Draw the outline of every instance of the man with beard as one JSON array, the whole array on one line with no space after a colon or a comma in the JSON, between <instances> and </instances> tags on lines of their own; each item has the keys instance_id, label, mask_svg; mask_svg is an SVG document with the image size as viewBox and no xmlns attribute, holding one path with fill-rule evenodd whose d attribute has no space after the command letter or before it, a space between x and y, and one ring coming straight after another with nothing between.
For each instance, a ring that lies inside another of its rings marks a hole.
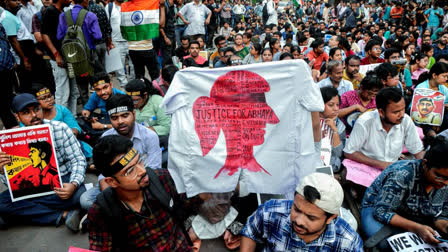
<instances>
[{"instance_id":1,"label":"man with beard","mask_svg":"<svg viewBox=\"0 0 448 252\"><path fill-rule=\"evenodd\" d=\"M392 163L398 160L401 154L404 145L410 153L414 155L416 159L422 159L424 154L422 143L417 132L416 127L409 116L405 112L405 102L399 89L395 88L383 88L378 93L375 98L377 110L367 112L357 119L347 143L344 149L345 157L360 163L373 167L384 169Z\"/></svg>"},{"instance_id":2,"label":"man with beard","mask_svg":"<svg viewBox=\"0 0 448 252\"><path fill-rule=\"evenodd\" d=\"M361 65L366 65L379 63L383 63L384 59L379 58L382 52L381 47L382 42L376 39L371 39L367 44L365 47L365 51L367 56L361 60L360 66Z\"/></svg>"},{"instance_id":3,"label":"man with beard","mask_svg":"<svg viewBox=\"0 0 448 252\"><path fill-rule=\"evenodd\" d=\"M193 251L188 243L186 233L183 229L183 222L190 214L197 214L197 211L191 211L202 203L198 196L187 200L185 194L177 194L174 184L171 177L166 169L160 169L152 170L144 167L143 155L137 151L131 140L123 136L112 135L103 137L95 147L93 152L95 164L105 177L104 181L109 187L101 193L89 212L88 221L90 250L102 251ZM122 111L114 114L122 115ZM113 109L121 110L119 106Z\"/></svg>"},{"instance_id":4,"label":"man with beard","mask_svg":"<svg viewBox=\"0 0 448 252\"><path fill-rule=\"evenodd\" d=\"M79 143L69 127L64 123L56 121L43 120L43 113L39 103L33 95L29 94L20 94L14 98L12 105L13 110L18 121L25 126L32 126L46 124L50 126L52 132L54 146L57 151L56 156L58 162L62 183L62 188L54 188L55 194L41 197L12 202L9 191L5 191L0 194L0 228L13 224L17 221L42 225L54 225L58 226L64 223L71 231L75 232L79 230L80 214L80 210L76 209L79 205L79 201L81 194L86 191L83 184L85 176L86 160L83 154ZM0 152L0 166L3 167L11 162L11 156L4 152ZM3 175L1 180L5 181Z\"/></svg>"},{"instance_id":5,"label":"man with beard","mask_svg":"<svg viewBox=\"0 0 448 252\"><path fill-rule=\"evenodd\" d=\"M330 61L327 66L327 70L328 78L324 79L318 83L318 84L320 88L328 86L332 86L337 89L340 96L341 96L346 92L352 90L353 90L353 86L351 82L343 79L343 65L341 61Z\"/></svg>"},{"instance_id":6,"label":"man with beard","mask_svg":"<svg viewBox=\"0 0 448 252\"><path fill-rule=\"evenodd\" d=\"M104 72L100 72L95 74L93 78L93 88L95 92L90 96L88 102L86 103L82 112L82 116L86 118L90 118L92 113L95 109L99 108L103 117L102 123L97 120L98 119L93 116L91 124L92 129L97 130L103 130L112 128L112 125L108 123L109 121L109 115L106 109L106 101L116 94L126 94L122 91L114 88L112 83L108 74Z\"/></svg>"},{"instance_id":7,"label":"man with beard","mask_svg":"<svg viewBox=\"0 0 448 252\"><path fill-rule=\"evenodd\" d=\"M144 167L155 169L161 168L161 150L159 146L159 139L156 133L143 125L139 124L135 122L135 114L133 101L131 97L126 95L118 94L108 100L106 104L106 108L109 114L112 125L113 128L105 132L101 138L112 135L121 135L131 140L143 163ZM98 177L99 185L87 191L81 198L81 207L86 210L87 210L91 207L99 193L109 186L104 179L104 174ZM95 167L96 165L95 156L94 158ZM100 169L98 166L94 168Z\"/></svg>"},{"instance_id":8,"label":"man with beard","mask_svg":"<svg viewBox=\"0 0 448 252\"><path fill-rule=\"evenodd\" d=\"M354 89L357 90L359 86L360 83L364 77L364 75L363 74L359 72L360 66L360 60L361 60L358 56L354 55L351 55L345 59L345 68L343 75L343 80L346 80L351 82L353 86Z\"/></svg>"},{"instance_id":9,"label":"man with beard","mask_svg":"<svg viewBox=\"0 0 448 252\"><path fill-rule=\"evenodd\" d=\"M363 243L360 237L349 225L346 221L338 217L344 196L343 190L339 183L331 176L321 173L312 173L301 180L301 182L296 188L294 200L270 200L262 205L248 218L247 223L241 233L243 236L240 251L243 252L255 251L256 245L262 245L262 251L363 251Z\"/></svg>"},{"instance_id":10,"label":"man with beard","mask_svg":"<svg viewBox=\"0 0 448 252\"><path fill-rule=\"evenodd\" d=\"M437 44L433 44L434 50L434 52L433 57L436 58L440 55L444 55L448 54L448 47L446 46L448 41L448 32L444 32L440 37Z\"/></svg>"},{"instance_id":11,"label":"man with beard","mask_svg":"<svg viewBox=\"0 0 448 252\"><path fill-rule=\"evenodd\" d=\"M207 61L206 59L199 55L200 47L200 45L198 41L194 40L195 41L191 41L189 45L189 53L191 53L183 58L184 59L191 58L199 65L204 65Z\"/></svg>"}]
</instances>

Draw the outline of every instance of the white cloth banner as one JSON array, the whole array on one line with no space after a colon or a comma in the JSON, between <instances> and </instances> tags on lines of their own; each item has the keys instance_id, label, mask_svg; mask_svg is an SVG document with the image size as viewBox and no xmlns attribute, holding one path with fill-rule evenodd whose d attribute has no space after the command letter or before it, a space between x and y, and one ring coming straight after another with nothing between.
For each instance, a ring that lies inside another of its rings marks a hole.
<instances>
[{"instance_id":1,"label":"white cloth banner","mask_svg":"<svg viewBox=\"0 0 448 252\"><path fill-rule=\"evenodd\" d=\"M290 60L286 61L214 69L190 68L177 72L161 104L172 117L172 121L169 142L169 151L168 168L173 178L179 193L186 192L189 197L202 192L227 192L235 190L241 175L246 176L248 192L280 194L293 190L300 177L312 172L314 168L305 164L301 159L315 153L310 111L323 111L324 105L318 86L313 82L309 68L303 60Z\"/></svg>"},{"instance_id":2,"label":"white cloth banner","mask_svg":"<svg viewBox=\"0 0 448 252\"><path fill-rule=\"evenodd\" d=\"M424 251L444 252L448 251L448 243L443 242L438 244L428 244L420 237L416 234L411 232L402 233L389 237L387 240L394 252L426 252Z\"/></svg>"},{"instance_id":3,"label":"white cloth banner","mask_svg":"<svg viewBox=\"0 0 448 252\"><path fill-rule=\"evenodd\" d=\"M118 48L114 48L110 50L108 54L106 51L105 62L105 66L107 73L109 73L123 69L123 65L121 61L120 51Z\"/></svg>"}]
</instances>

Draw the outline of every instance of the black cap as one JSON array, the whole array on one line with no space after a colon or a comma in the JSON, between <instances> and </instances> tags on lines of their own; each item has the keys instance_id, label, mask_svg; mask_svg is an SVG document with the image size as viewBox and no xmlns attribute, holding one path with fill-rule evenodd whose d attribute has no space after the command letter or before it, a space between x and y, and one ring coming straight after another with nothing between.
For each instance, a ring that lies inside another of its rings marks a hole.
<instances>
[{"instance_id":1,"label":"black cap","mask_svg":"<svg viewBox=\"0 0 448 252\"><path fill-rule=\"evenodd\" d=\"M21 111L29 105L35 104L33 105L39 105L39 103L35 97L34 95L26 93L25 93L15 96L12 102L12 110L16 113L20 112Z\"/></svg>"}]
</instances>

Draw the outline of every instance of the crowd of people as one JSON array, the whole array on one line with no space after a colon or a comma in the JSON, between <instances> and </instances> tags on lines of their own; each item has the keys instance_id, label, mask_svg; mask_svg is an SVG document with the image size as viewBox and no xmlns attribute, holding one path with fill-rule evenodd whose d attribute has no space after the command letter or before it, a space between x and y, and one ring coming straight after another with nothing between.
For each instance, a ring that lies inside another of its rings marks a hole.
<instances>
[{"instance_id":1,"label":"crowd of people","mask_svg":"<svg viewBox=\"0 0 448 252\"><path fill-rule=\"evenodd\" d=\"M305 1L303 6L294 1L284 5L275 0L256 1L170 0L0 0L0 78L3 88L0 94L0 117L5 129L46 124L52 129L62 185L54 188L55 194L13 202L8 191L0 192L0 229L18 223L65 226L74 232L89 231L90 250L155 251L199 251L201 240L222 237L228 249L244 251L361 251L365 249L392 250L386 240L392 235L408 231L416 234L429 244L439 244L438 235L448 237L448 161L443 156L448 153L448 113L435 114L435 101L423 98L418 101L419 112L411 112L414 90L419 89L438 91L444 95L444 109L448 108L448 3L442 0L391 1L387 0L349 1ZM191 198L177 192L167 167L171 118L160 105L177 71L190 67L213 68L266 63L285 60L303 60L322 96L324 111L311 113L316 152L320 154L328 137L331 151L328 164L333 175L315 172L301 178L292 199L272 199L259 206L253 195L239 185L234 192L203 193ZM382 171L368 187L346 179L347 170L344 159ZM99 174L97 184L88 190L83 186L86 172ZM107 67L112 50L118 51L114 60L121 62L121 67L108 72ZM11 156L0 151L0 167L11 163ZM37 159L46 161L46 151L36 144ZM341 216L342 208L349 213Z\"/></svg>"}]
</instances>

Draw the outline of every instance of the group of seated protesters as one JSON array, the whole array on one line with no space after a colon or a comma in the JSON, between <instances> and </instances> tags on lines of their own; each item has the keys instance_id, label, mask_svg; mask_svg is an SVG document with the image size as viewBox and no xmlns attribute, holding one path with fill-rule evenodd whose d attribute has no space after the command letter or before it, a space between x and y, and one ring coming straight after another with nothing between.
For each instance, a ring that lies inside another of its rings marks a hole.
<instances>
[{"instance_id":1,"label":"group of seated protesters","mask_svg":"<svg viewBox=\"0 0 448 252\"><path fill-rule=\"evenodd\" d=\"M222 238L227 249L245 251L361 251L376 247L379 251L391 251L386 238L407 231L417 234L427 243L438 244L437 235L448 237L448 161L444 156L448 151L448 114L434 116L434 103L426 100L427 114L409 114L414 89L425 88L445 94L444 107L448 108L448 28L426 29L410 25L408 32L394 22L382 21L377 24L370 21L357 20L353 26L346 24L361 7L343 2L341 8L345 25L336 18L332 25L315 18L315 11L307 13L315 5L308 3L302 18L291 21L289 15L275 23L262 25L257 19L254 26L238 23L238 32L233 32L226 19L216 37L208 38L216 47L204 58L204 37L181 36L179 47L173 51L184 67L208 67L217 68L289 60L306 60L315 85L321 90L325 111L312 113L316 151L318 155L325 148L323 138L330 136L331 151L329 164L335 176L314 172L300 178L292 199L273 199L259 205L254 194L248 192L243 178L233 192L205 193L189 198L184 194L179 194L166 167L171 118L160 105L178 69L175 65L162 65L159 77L148 80L140 75L115 88L108 73L97 71L91 79L93 93L88 98L78 118L67 108L55 102L54 91L45 83L32 83L29 93L19 94L12 99L11 109L20 127L48 124L52 129L62 183L62 188L54 188L55 194L13 202L8 191L0 192L0 228L7 228L18 223L59 226L63 224L73 232L88 232L90 250L99 251L199 251L202 240ZM382 171L368 187L356 185L346 186L344 159ZM341 216L344 201L349 194L358 194L360 218L358 225L352 225L348 215ZM86 171L96 172L99 176L94 187L86 190L84 183ZM0 167L11 163L11 156L0 151ZM49 159L44 149L36 145L39 159ZM372 70L361 73L361 67L376 64ZM441 126L414 123L416 119ZM5 182L4 173L0 177Z\"/></svg>"}]
</instances>

